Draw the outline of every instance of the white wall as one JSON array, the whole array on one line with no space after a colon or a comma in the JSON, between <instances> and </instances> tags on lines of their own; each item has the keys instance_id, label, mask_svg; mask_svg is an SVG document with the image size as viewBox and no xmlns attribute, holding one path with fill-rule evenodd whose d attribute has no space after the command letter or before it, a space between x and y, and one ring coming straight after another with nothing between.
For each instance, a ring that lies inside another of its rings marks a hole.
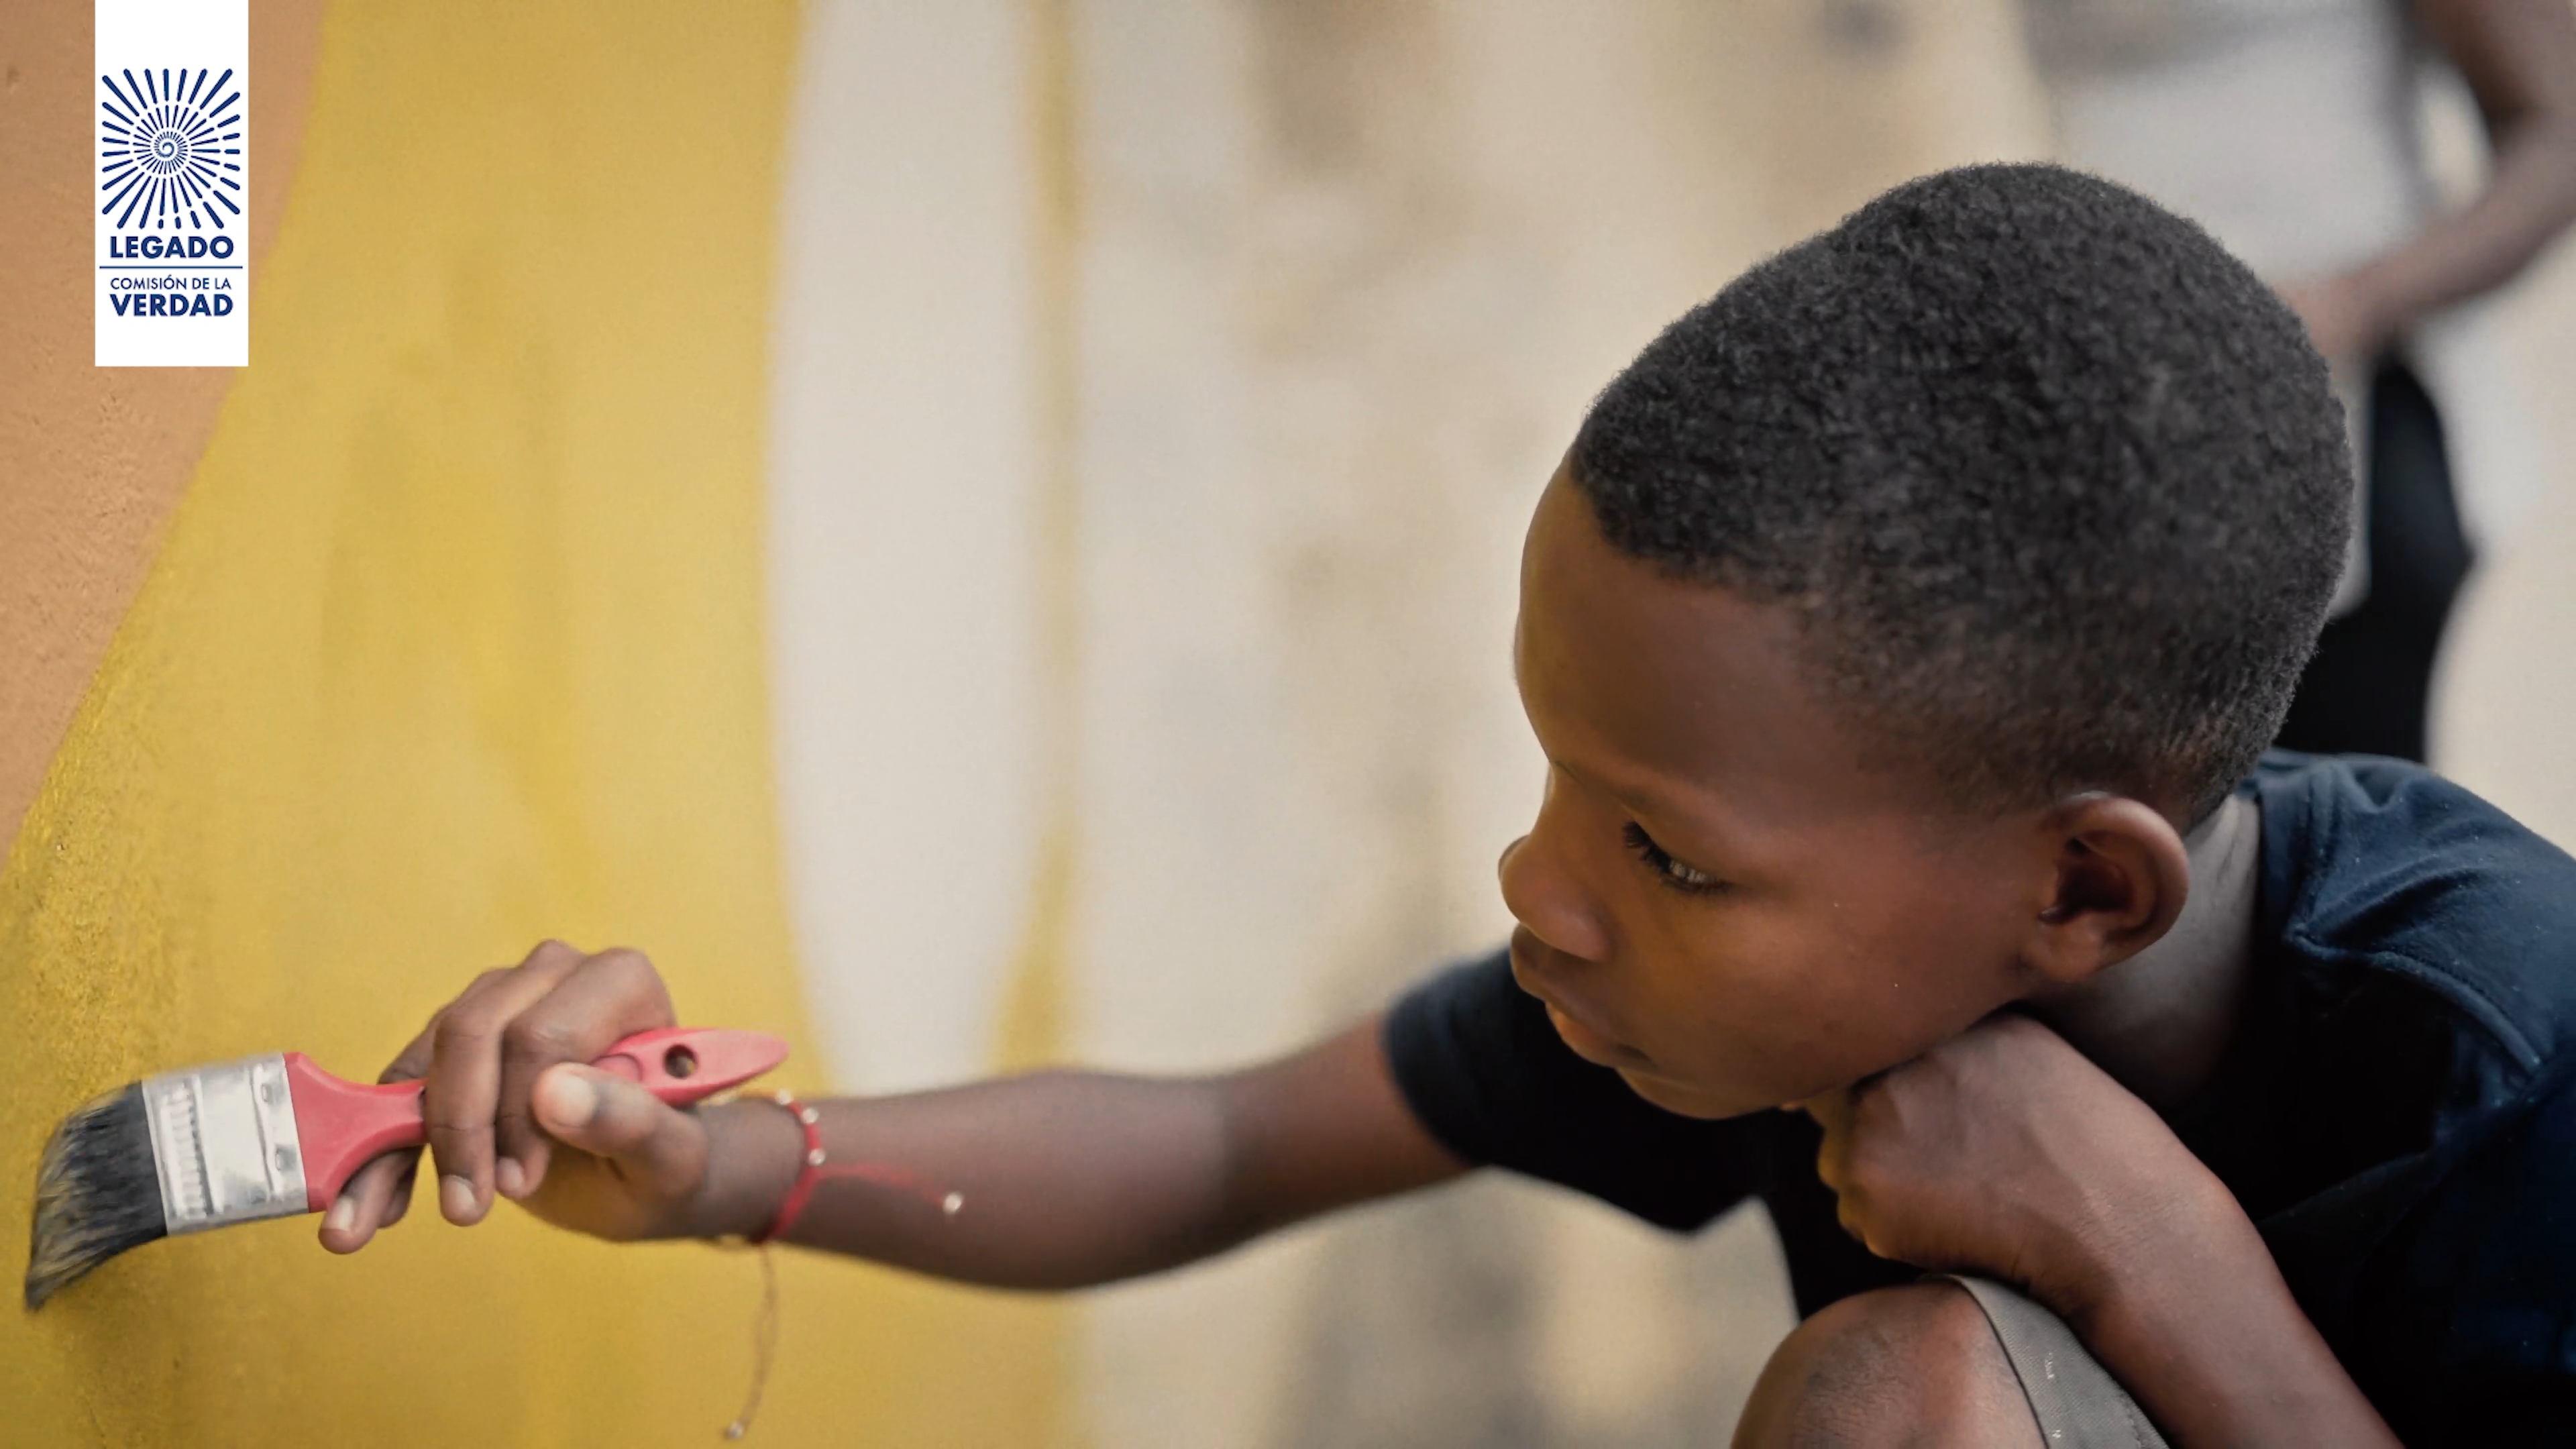
<instances>
[{"instance_id":1,"label":"white wall","mask_svg":"<svg viewBox=\"0 0 2576 1449\"><path fill-rule=\"evenodd\" d=\"M1037 859L1044 755L1037 532L1043 473L1033 215L1035 176L1021 7L1010 0L819 0L808 7L789 141L772 364L770 580L778 780L794 924L815 1020L841 1086L879 1092L957 1080L987 1068Z\"/></svg>"}]
</instances>

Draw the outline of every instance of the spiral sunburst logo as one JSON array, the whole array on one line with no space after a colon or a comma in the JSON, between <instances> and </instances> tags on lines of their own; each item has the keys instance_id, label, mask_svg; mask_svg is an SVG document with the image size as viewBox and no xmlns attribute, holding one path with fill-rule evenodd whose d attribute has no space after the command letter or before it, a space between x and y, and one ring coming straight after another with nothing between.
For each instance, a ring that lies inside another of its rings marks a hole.
<instances>
[{"instance_id":1,"label":"spiral sunburst logo","mask_svg":"<svg viewBox=\"0 0 2576 1449\"><path fill-rule=\"evenodd\" d=\"M101 99L102 215L114 215L116 228L224 230L228 219L242 216L242 88L226 89L235 72L168 70L122 71L123 87L114 76L100 77L111 97Z\"/></svg>"}]
</instances>

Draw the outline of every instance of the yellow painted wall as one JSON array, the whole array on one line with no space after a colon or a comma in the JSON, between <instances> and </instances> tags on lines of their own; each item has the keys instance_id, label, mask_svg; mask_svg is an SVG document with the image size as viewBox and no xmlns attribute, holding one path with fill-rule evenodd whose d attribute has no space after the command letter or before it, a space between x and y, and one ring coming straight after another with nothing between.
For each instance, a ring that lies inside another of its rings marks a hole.
<instances>
[{"instance_id":1,"label":"yellow painted wall","mask_svg":"<svg viewBox=\"0 0 2576 1449\"><path fill-rule=\"evenodd\" d=\"M0 1106L0 1219L22 1223L38 1144L88 1094L161 1068L266 1049L299 1048L347 1075L367 1075L476 969L513 959L541 934L648 947L690 1021L801 1030L772 829L760 599L764 356L778 151L798 18L787 4L342 4L326 21L300 173L256 303L253 351L157 557L0 872L0 1014L17 1042ZM616 1250L540 1230L508 1210L475 1231L448 1229L427 1208L354 1260L324 1255L303 1219L148 1246L0 1330L0 1437L12 1444L685 1445L713 1441L746 1381L757 1274L749 1256L692 1245ZM756 1439L776 1444L1041 1445L1063 1435L1061 1309L923 1287L850 1265L788 1260L781 1356Z\"/></svg>"}]
</instances>

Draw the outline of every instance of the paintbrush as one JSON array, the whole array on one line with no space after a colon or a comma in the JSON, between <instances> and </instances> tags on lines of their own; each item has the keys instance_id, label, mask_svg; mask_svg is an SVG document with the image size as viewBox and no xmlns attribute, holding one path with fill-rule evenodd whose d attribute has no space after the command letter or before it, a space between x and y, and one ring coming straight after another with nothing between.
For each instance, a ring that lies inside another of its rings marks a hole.
<instances>
[{"instance_id":1,"label":"paintbrush","mask_svg":"<svg viewBox=\"0 0 2576 1449\"><path fill-rule=\"evenodd\" d=\"M426 1135L419 1081L364 1086L325 1073L302 1054L289 1051L161 1074L96 1098L63 1120L44 1149L38 1172L24 1304L30 1311L107 1259L157 1238L326 1209L360 1166L384 1152L421 1146ZM616 1042L590 1065L637 1082L670 1106L685 1106L758 1076L787 1057L786 1043L772 1036L734 1030L670 1028L639 1033Z\"/></svg>"}]
</instances>

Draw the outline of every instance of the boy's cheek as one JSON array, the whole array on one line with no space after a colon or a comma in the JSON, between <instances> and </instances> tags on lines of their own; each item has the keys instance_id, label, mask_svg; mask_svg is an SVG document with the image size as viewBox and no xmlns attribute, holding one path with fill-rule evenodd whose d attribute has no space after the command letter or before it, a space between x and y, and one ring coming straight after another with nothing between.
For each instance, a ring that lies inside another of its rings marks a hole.
<instances>
[{"instance_id":1,"label":"boy's cheek","mask_svg":"<svg viewBox=\"0 0 2576 1449\"><path fill-rule=\"evenodd\" d=\"M1750 993L1730 1004L1702 1003L1715 1009L1670 1019L1682 1035L1642 1044L1658 1070L1654 1074L1622 1072L1632 1089L1653 1103L1693 1117L1724 1117L1799 1102L1901 1065L1981 1019L2002 1002L1960 1001L1934 983L1879 977L1864 982L1818 981L1805 993Z\"/></svg>"},{"instance_id":2,"label":"boy's cheek","mask_svg":"<svg viewBox=\"0 0 2576 1449\"><path fill-rule=\"evenodd\" d=\"M2003 1005L1988 972L1961 961L1935 961L1923 955L1925 937L1916 931L1877 929L1894 924L1852 902L1821 915L1755 904L1632 935L1634 953L1620 972L1637 996L1621 1003L1620 1025L1634 1026L1653 1072L1621 1072L1637 1095L1668 1110L1695 1117L1727 1117L1808 1099L1902 1064Z\"/></svg>"},{"instance_id":3,"label":"boy's cheek","mask_svg":"<svg viewBox=\"0 0 2576 1449\"><path fill-rule=\"evenodd\" d=\"M1848 1049L1855 1044L1818 1031L1819 1020L1783 1003L1732 1011L1720 1019L1699 1018L1695 1029L1685 1024L1693 1018L1676 1016L1661 1040L1642 1044L1651 1060L1646 1070L1621 1069L1622 1079L1642 1098L1669 1111L1698 1118L1730 1117L1799 1101L1875 1069L1852 1066Z\"/></svg>"}]
</instances>

